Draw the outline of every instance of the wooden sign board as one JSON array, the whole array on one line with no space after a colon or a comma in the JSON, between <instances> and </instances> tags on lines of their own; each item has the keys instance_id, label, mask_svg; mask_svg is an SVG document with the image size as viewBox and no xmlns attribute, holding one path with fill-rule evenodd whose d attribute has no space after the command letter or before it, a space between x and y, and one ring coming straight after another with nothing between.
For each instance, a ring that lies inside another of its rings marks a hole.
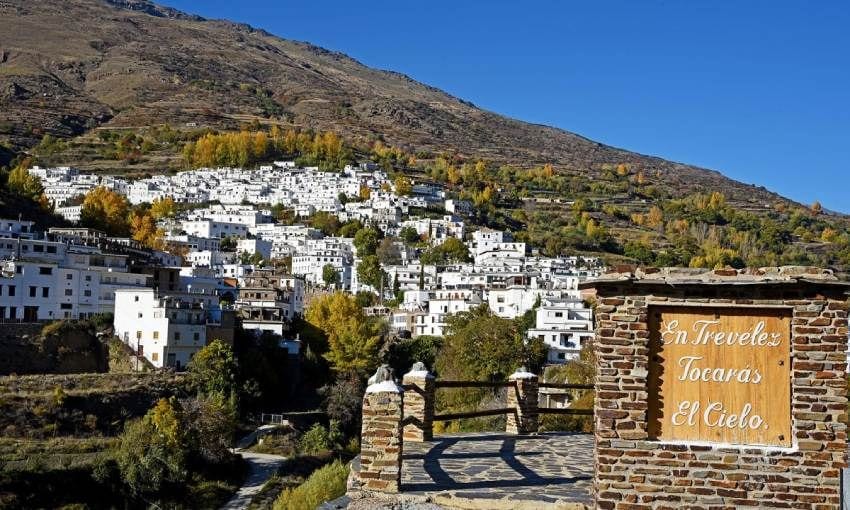
<instances>
[{"instance_id":1,"label":"wooden sign board","mask_svg":"<svg viewBox=\"0 0 850 510\"><path fill-rule=\"evenodd\" d=\"M740 445L791 446L790 345L791 311L784 309L719 307L651 306L649 310L650 346L648 424L650 437L659 440L690 441Z\"/></svg>"}]
</instances>

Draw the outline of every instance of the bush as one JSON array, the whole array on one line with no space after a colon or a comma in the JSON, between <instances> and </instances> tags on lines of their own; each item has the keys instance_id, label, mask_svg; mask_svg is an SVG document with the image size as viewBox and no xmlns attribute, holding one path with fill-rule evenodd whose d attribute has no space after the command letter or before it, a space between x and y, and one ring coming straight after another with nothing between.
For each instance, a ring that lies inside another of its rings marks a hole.
<instances>
[{"instance_id":1,"label":"bush","mask_svg":"<svg viewBox=\"0 0 850 510\"><path fill-rule=\"evenodd\" d=\"M337 460L332 463L315 471L304 483L293 489L286 489L275 502L274 510L313 510L321 503L341 496L345 493L348 474L348 466Z\"/></svg>"},{"instance_id":2,"label":"bush","mask_svg":"<svg viewBox=\"0 0 850 510\"><path fill-rule=\"evenodd\" d=\"M128 485L133 494L152 493L158 492L167 483L179 483L185 481L187 475L186 464L186 453L184 445L184 432L180 425L179 410L173 401L163 399L142 418L126 424L116 459L124 482Z\"/></svg>"},{"instance_id":3,"label":"bush","mask_svg":"<svg viewBox=\"0 0 850 510\"><path fill-rule=\"evenodd\" d=\"M329 428L326 428L320 424L315 424L306 432L301 437L298 442L299 453L304 454L315 454L333 450L339 449L342 439L339 423L335 420L331 420Z\"/></svg>"},{"instance_id":4,"label":"bush","mask_svg":"<svg viewBox=\"0 0 850 510\"><path fill-rule=\"evenodd\" d=\"M324 398L323 405L330 418L339 422L344 430L350 433L355 432L360 422L360 416L362 405L362 396L365 389L361 379L355 376L341 376L331 385L325 386L319 389L319 394Z\"/></svg>"}]
</instances>

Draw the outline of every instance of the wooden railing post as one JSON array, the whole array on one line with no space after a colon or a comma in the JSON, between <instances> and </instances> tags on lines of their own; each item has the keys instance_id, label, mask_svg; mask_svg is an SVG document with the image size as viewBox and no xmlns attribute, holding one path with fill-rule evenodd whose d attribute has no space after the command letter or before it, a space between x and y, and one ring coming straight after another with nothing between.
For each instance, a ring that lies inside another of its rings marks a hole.
<instances>
[{"instance_id":1,"label":"wooden railing post","mask_svg":"<svg viewBox=\"0 0 850 510\"><path fill-rule=\"evenodd\" d=\"M534 374L527 371L525 367L521 367L509 377L509 381L514 383L515 387L508 387L507 400L507 407L515 407L515 413L508 414L506 424L506 433L513 434L534 434L538 432L538 377Z\"/></svg>"},{"instance_id":2,"label":"wooden railing post","mask_svg":"<svg viewBox=\"0 0 850 510\"><path fill-rule=\"evenodd\" d=\"M410 371L403 376L402 384L405 388L404 403L404 418L403 437L405 441L412 441L419 442L432 440L433 436L434 403L435 397L435 380L433 375L429 373L424 363L418 362L412 366Z\"/></svg>"},{"instance_id":3,"label":"wooden railing post","mask_svg":"<svg viewBox=\"0 0 850 510\"><path fill-rule=\"evenodd\" d=\"M399 491L401 472L403 442L402 431L402 420L404 412L404 391L393 379L392 369L385 365L379 368L370 380L362 403L362 419L360 469L357 475L355 484L362 490L395 493Z\"/></svg>"}]
</instances>

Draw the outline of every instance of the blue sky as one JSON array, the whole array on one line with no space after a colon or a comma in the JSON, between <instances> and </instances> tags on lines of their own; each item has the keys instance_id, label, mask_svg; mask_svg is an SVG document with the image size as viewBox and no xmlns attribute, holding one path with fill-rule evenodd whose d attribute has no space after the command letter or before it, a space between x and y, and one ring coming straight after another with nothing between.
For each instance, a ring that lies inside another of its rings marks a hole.
<instances>
[{"instance_id":1,"label":"blue sky","mask_svg":"<svg viewBox=\"0 0 850 510\"><path fill-rule=\"evenodd\" d=\"M850 213L850 38L850 3L843 1L661 1L655 0L589 1L398 1L162 0L165 4L206 17L245 22L285 38L302 40L345 53L370 66L398 71L491 110L519 119L556 126L614 146L718 170L740 181L759 184L806 204L818 200L829 209Z\"/></svg>"}]
</instances>

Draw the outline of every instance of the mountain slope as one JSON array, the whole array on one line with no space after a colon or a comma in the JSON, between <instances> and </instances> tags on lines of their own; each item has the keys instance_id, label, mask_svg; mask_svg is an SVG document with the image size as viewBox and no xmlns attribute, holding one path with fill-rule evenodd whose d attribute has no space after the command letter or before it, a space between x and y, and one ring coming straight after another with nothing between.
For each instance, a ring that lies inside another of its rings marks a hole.
<instances>
[{"instance_id":1,"label":"mountain slope","mask_svg":"<svg viewBox=\"0 0 850 510\"><path fill-rule=\"evenodd\" d=\"M676 194L708 189L721 189L731 198L763 206L779 198L770 192L725 178L719 173L605 146L561 129L526 123L489 112L397 73L371 69L344 55L299 42L285 40L245 25L199 18L141 0L0 0L0 139L16 150L32 146L47 133L67 138L97 127L140 126L168 122L178 126L187 123L230 129L249 119L261 118L304 127L332 129L356 140L381 139L408 150L457 151L460 155L528 166L552 162L562 171L593 177L603 164L627 163L655 175Z\"/></svg>"}]
</instances>

